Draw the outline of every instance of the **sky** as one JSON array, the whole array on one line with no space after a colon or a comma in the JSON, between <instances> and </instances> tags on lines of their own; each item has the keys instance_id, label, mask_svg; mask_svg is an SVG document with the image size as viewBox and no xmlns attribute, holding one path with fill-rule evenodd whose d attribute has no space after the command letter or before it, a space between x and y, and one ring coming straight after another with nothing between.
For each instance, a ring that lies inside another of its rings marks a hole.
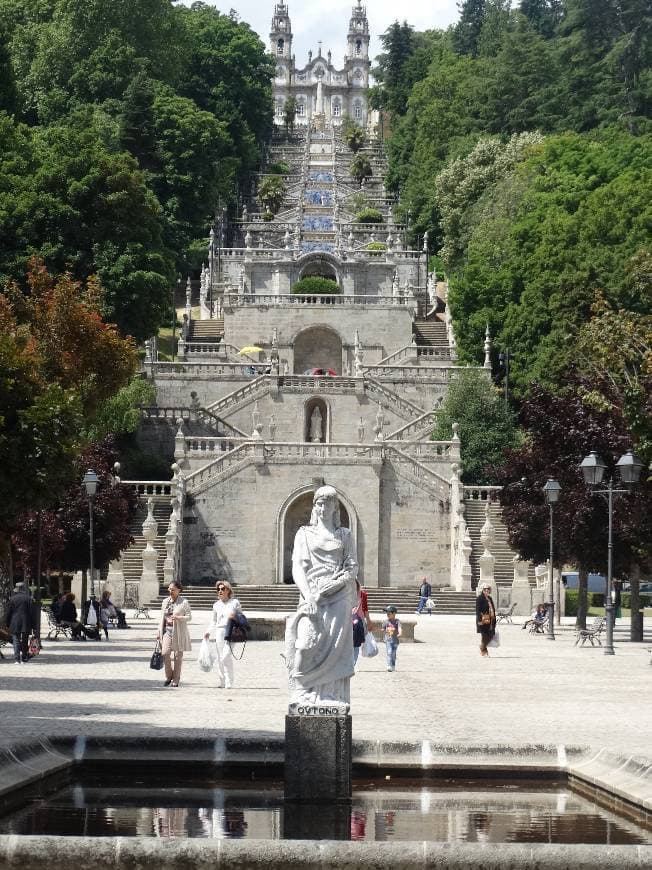
<instances>
[{"instance_id":1,"label":"sky","mask_svg":"<svg viewBox=\"0 0 652 870\"><path fill-rule=\"evenodd\" d=\"M346 36L351 10L357 0L285 0L289 8L293 34L293 48L298 66L303 66L307 61L308 49L316 53L318 41L322 40L322 51L324 56L330 48L333 53L333 64L341 67L346 47ZM417 30L446 27L457 19L458 15L456 0L403 0L400 4L393 0L363 0L369 21L371 37L370 55L372 59L380 52L379 36L398 18L405 19ZM233 8L261 37L267 47L269 37L269 29L274 9L274 0L205 0L226 14ZM192 0L182 0L187 5L191 5Z\"/></svg>"}]
</instances>

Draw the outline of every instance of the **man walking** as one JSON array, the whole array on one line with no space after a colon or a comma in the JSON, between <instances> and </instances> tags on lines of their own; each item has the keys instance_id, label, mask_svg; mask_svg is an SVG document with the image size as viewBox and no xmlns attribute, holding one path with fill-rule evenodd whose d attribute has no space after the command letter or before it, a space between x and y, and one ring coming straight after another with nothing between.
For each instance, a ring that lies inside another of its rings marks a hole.
<instances>
[{"instance_id":1,"label":"man walking","mask_svg":"<svg viewBox=\"0 0 652 870\"><path fill-rule=\"evenodd\" d=\"M421 614L427 602L431 597L432 591L431 584L428 582L426 577L423 577L421 583L419 591L420 599L416 611L417 614ZM432 611L429 606L429 615Z\"/></svg>"},{"instance_id":2,"label":"man walking","mask_svg":"<svg viewBox=\"0 0 652 870\"><path fill-rule=\"evenodd\" d=\"M28 662L28 644L30 633L32 629L32 609L30 597L25 590L25 584L19 581L14 588L14 593L9 600L7 614L7 625L12 636L15 664Z\"/></svg>"}]
</instances>

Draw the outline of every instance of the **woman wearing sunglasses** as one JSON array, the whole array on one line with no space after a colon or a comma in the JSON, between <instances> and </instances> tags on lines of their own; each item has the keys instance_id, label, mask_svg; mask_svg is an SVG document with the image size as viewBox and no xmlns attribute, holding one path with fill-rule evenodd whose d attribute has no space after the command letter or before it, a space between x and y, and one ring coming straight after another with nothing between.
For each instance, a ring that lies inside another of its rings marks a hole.
<instances>
[{"instance_id":1,"label":"woman wearing sunglasses","mask_svg":"<svg viewBox=\"0 0 652 870\"><path fill-rule=\"evenodd\" d=\"M230 645L225 638L225 634L229 619L242 609L238 599L233 597L233 591L229 582L225 580L219 580L216 584L217 600L213 607L211 620L203 637L208 640L213 633L215 638L217 654L216 666L218 673L218 688L232 688L234 683L233 658Z\"/></svg>"}]
</instances>

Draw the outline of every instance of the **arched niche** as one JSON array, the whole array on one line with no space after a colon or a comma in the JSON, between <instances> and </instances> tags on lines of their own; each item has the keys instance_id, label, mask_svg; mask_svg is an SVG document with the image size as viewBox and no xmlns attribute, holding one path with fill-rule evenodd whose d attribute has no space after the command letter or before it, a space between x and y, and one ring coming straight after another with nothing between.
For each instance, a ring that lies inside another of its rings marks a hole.
<instances>
[{"instance_id":1,"label":"arched niche","mask_svg":"<svg viewBox=\"0 0 652 870\"><path fill-rule=\"evenodd\" d=\"M330 441L330 408L324 399L320 397L312 397L305 402L304 409L303 434L302 440L306 442L317 443L325 443ZM315 411L319 412L318 416L315 416Z\"/></svg>"},{"instance_id":2,"label":"arched niche","mask_svg":"<svg viewBox=\"0 0 652 870\"><path fill-rule=\"evenodd\" d=\"M312 484L296 491L288 497L282 506L277 527L279 531L278 552L277 583L292 584L292 553L295 536L301 525L309 525L315 488ZM341 525L351 530L355 548L357 537L357 522L355 513L349 501L338 492Z\"/></svg>"},{"instance_id":3,"label":"arched niche","mask_svg":"<svg viewBox=\"0 0 652 870\"><path fill-rule=\"evenodd\" d=\"M331 369L340 376L342 368L342 339L336 331L328 327L317 325L306 329L298 334L294 340L294 374L300 374L319 367L324 370Z\"/></svg>"}]
</instances>

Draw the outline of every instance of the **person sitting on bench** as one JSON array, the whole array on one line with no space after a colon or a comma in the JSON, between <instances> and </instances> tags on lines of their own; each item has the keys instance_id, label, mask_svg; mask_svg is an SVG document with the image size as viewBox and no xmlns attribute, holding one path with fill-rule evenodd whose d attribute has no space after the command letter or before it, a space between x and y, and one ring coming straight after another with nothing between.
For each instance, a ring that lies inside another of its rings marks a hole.
<instances>
[{"instance_id":1,"label":"person sitting on bench","mask_svg":"<svg viewBox=\"0 0 652 870\"><path fill-rule=\"evenodd\" d=\"M545 604L539 603L532 613L530 619L526 620L522 627L522 629L529 627L537 628L542 627L547 617L547 610Z\"/></svg>"}]
</instances>

